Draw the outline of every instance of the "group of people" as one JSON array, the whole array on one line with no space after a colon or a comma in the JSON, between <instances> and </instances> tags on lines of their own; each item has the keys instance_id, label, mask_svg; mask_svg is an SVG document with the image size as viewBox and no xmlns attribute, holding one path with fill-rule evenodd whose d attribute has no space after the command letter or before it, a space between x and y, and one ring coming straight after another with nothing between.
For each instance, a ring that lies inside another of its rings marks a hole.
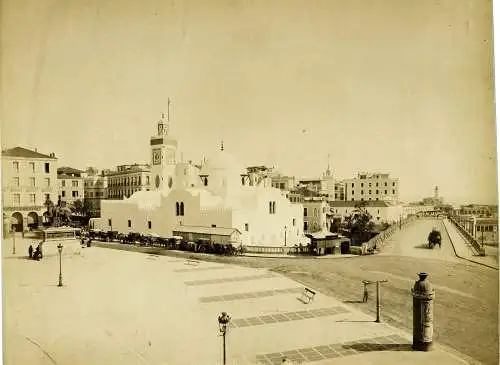
<instances>
[{"instance_id":1,"label":"group of people","mask_svg":"<svg viewBox=\"0 0 500 365\"><path fill-rule=\"evenodd\" d=\"M34 251L33 246L34 245L30 245L28 249L29 257L31 259L38 261L44 256L42 254L41 243L39 243Z\"/></svg>"}]
</instances>

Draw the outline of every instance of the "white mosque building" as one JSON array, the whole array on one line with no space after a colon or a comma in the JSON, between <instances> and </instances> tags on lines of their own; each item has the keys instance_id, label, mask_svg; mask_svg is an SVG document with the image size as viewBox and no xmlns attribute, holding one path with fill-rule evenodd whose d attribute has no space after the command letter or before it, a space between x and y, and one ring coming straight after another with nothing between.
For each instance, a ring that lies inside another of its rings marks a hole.
<instances>
[{"instance_id":1,"label":"white mosque building","mask_svg":"<svg viewBox=\"0 0 500 365\"><path fill-rule=\"evenodd\" d=\"M163 115L158 124L157 135L150 138L151 162L152 191L138 191L128 198L121 200L102 200L101 217L92 222L93 227L97 229L117 231L121 233L135 232L143 234L154 234L164 237L181 236L190 241L195 241L201 238L210 240L214 243L230 243L234 245L274 247L292 246L309 242L303 231L303 208L301 204L291 203L279 189L268 186L252 184L244 167L229 153L225 151L222 142L219 150L199 168L190 162L177 162L178 141L169 134L169 116Z\"/></svg>"}]
</instances>

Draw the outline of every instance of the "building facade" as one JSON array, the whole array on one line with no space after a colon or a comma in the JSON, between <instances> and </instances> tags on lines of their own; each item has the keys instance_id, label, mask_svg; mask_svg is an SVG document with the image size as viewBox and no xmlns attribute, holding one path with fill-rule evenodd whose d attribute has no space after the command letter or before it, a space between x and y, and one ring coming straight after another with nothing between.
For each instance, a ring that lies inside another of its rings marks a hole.
<instances>
[{"instance_id":1,"label":"building facade","mask_svg":"<svg viewBox=\"0 0 500 365\"><path fill-rule=\"evenodd\" d=\"M57 166L57 159L53 152L48 155L20 147L16 147L2 151L2 202L4 217L4 228L12 229L18 232L37 227L39 224L43 223L43 214L46 210L44 203L48 199L56 203L58 195Z\"/></svg>"},{"instance_id":2,"label":"building facade","mask_svg":"<svg viewBox=\"0 0 500 365\"><path fill-rule=\"evenodd\" d=\"M332 200L341 201L345 201L346 199L346 192L345 194L346 189L346 185L344 181L343 181L340 180L335 182L335 186L334 199Z\"/></svg>"},{"instance_id":3,"label":"building facade","mask_svg":"<svg viewBox=\"0 0 500 365\"><path fill-rule=\"evenodd\" d=\"M57 169L57 176L59 188L58 198L63 202L68 205L73 205L75 201L79 200L83 205L84 199L84 178L82 175L82 171L69 167L61 167Z\"/></svg>"},{"instance_id":4,"label":"building facade","mask_svg":"<svg viewBox=\"0 0 500 365\"><path fill-rule=\"evenodd\" d=\"M108 178L105 171L100 172L94 168L87 168L85 175L84 182L85 189L84 194L84 203L89 213L90 217L94 218L96 217L100 217L101 209L101 201L108 198Z\"/></svg>"},{"instance_id":5,"label":"building facade","mask_svg":"<svg viewBox=\"0 0 500 365\"><path fill-rule=\"evenodd\" d=\"M164 237L179 235L190 241L208 237L214 243L231 243L235 245L274 246L294 245L308 239L303 235L303 225L302 204L292 204L280 190L251 180L249 172L230 154L223 147L199 167L189 163L175 163L172 168L172 160L155 156L155 151L161 143L151 144L153 164L157 161L157 168L153 174L154 178L159 177L160 183L153 185L151 191L137 191L128 198L114 201L110 200L102 201L101 218L92 221L93 226L97 228L122 232L154 233ZM175 154L177 147L169 134L169 130L159 126L157 137L169 142L174 149L168 153ZM168 119L158 123L169 123Z\"/></svg>"},{"instance_id":6,"label":"building facade","mask_svg":"<svg viewBox=\"0 0 500 365\"><path fill-rule=\"evenodd\" d=\"M312 197L308 198L306 197L303 201L303 214L304 216L303 229L305 233L312 233L324 231L329 231L330 227L330 223L329 219L330 213L330 206L324 198L318 197Z\"/></svg>"},{"instance_id":7,"label":"building facade","mask_svg":"<svg viewBox=\"0 0 500 365\"><path fill-rule=\"evenodd\" d=\"M121 199L129 197L138 191L147 191L151 190L152 183L151 180L152 173L150 165L146 164L130 164L117 166L116 171L107 171L104 176L107 181L107 199ZM156 180L159 184L163 181L157 173Z\"/></svg>"},{"instance_id":8,"label":"building facade","mask_svg":"<svg viewBox=\"0 0 500 365\"><path fill-rule=\"evenodd\" d=\"M385 173L358 173L357 177L353 179L349 179L345 180L346 201L375 201L379 200L384 201L390 201L399 202L399 179L395 178L391 178L389 174Z\"/></svg>"},{"instance_id":9,"label":"building facade","mask_svg":"<svg viewBox=\"0 0 500 365\"><path fill-rule=\"evenodd\" d=\"M371 201L333 201L329 202L333 218L341 219L341 223L356 210L358 205L361 205L372 217L372 221L376 224L388 223L391 224L398 222L400 219L404 219L406 216L402 205L397 204L393 204L389 202L380 200L373 200Z\"/></svg>"}]
</instances>

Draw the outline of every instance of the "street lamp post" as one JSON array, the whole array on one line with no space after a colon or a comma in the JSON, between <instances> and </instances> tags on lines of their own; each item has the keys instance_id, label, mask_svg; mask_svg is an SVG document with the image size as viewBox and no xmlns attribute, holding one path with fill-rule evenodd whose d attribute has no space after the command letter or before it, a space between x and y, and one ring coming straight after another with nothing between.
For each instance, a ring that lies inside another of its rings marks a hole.
<instances>
[{"instance_id":1,"label":"street lamp post","mask_svg":"<svg viewBox=\"0 0 500 365\"><path fill-rule=\"evenodd\" d=\"M381 322L380 317L381 304L380 297L380 285L381 281L383 283L387 282L387 280L377 280L376 283L377 294L376 303L377 309L377 315L376 320L375 322L379 323Z\"/></svg>"},{"instance_id":2,"label":"street lamp post","mask_svg":"<svg viewBox=\"0 0 500 365\"><path fill-rule=\"evenodd\" d=\"M287 230L287 226L284 226L284 238L285 240L284 245L286 246L287 241L286 240Z\"/></svg>"},{"instance_id":3,"label":"street lamp post","mask_svg":"<svg viewBox=\"0 0 500 365\"><path fill-rule=\"evenodd\" d=\"M59 281L58 286L61 287L63 286L62 279L62 251L63 247L61 243L59 243L57 247L58 248L59 256L59 264L60 262L59 269L60 267L59 276Z\"/></svg>"},{"instance_id":4,"label":"street lamp post","mask_svg":"<svg viewBox=\"0 0 500 365\"><path fill-rule=\"evenodd\" d=\"M13 252L12 252L14 256L16 253L16 249L15 242L16 244L15 239L15 229L13 232Z\"/></svg>"},{"instance_id":5,"label":"street lamp post","mask_svg":"<svg viewBox=\"0 0 500 365\"><path fill-rule=\"evenodd\" d=\"M223 312L219 315L218 320L219 326L219 330L223 338L223 365L226 365L226 335L228 326L231 319L231 318L226 312Z\"/></svg>"}]
</instances>

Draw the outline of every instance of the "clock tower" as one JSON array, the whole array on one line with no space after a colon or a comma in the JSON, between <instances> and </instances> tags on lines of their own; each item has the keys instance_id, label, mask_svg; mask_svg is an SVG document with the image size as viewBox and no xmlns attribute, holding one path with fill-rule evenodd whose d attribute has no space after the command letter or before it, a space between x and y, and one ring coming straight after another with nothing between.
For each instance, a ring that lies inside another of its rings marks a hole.
<instances>
[{"instance_id":1,"label":"clock tower","mask_svg":"<svg viewBox=\"0 0 500 365\"><path fill-rule=\"evenodd\" d=\"M157 124L157 135L152 137L150 141L151 151L151 182L152 190L161 191L168 193L173 186L176 161L176 155L178 144L177 140L170 135L170 99L169 97L168 104L167 114L163 113Z\"/></svg>"}]
</instances>

